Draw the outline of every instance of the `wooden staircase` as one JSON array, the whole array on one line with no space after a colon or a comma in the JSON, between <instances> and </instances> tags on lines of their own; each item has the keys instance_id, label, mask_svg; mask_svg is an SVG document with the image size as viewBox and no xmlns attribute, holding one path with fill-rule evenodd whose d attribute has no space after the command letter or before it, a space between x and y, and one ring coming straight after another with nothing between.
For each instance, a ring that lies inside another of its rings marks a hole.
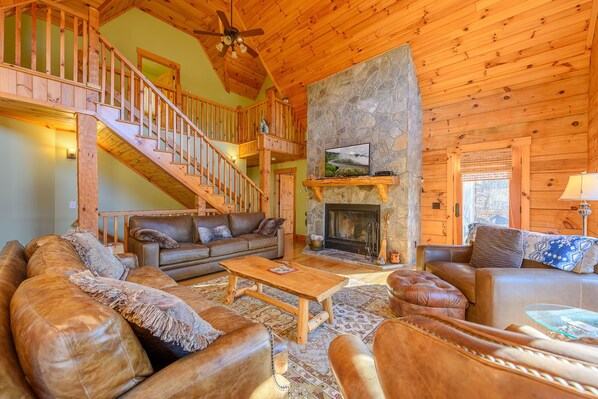
<instances>
[{"instance_id":1,"label":"wooden staircase","mask_svg":"<svg viewBox=\"0 0 598 399\"><path fill-rule=\"evenodd\" d=\"M213 208L223 213L256 211L260 209L262 192L248 176L241 171L229 157L218 149L199 128L126 58L104 38L100 36L100 74L101 88L99 100L96 104L96 115L99 121L98 142L101 147L144 176L189 208L196 207L196 195Z\"/></svg>"},{"instance_id":2,"label":"wooden staircase","mask_svg":"<svg viewBox=\"0 0 598 399\"><path fill-rule=\"evenodd\" d=\"M266 99L246 108L225 106L197 96L154 85L120 52L98 33L100 16L95 8L87 6L87 12L78 11L53 0L33 0L0 7L0 111L15 118L74 132L79 117L86 116L85 131L86 145L93 144L93 117L97 118L97 144L189 209L212 208L222 213L256 211L268 208L269 179L262 179L263 191L238 167L228 154L223 153L211 140L239 144L239 157L254 165L261 164L261 157L269 162L262 168L268 171L271 156L285 161L300 158L305 154L305 129L290 105L269 92ZM259 135L259 124L264 116L270 125L270 135ZM87 165L94 165L97 159L89 155ZM89 190L91 197L98 196Z\"/></svg>"}]
</instances>

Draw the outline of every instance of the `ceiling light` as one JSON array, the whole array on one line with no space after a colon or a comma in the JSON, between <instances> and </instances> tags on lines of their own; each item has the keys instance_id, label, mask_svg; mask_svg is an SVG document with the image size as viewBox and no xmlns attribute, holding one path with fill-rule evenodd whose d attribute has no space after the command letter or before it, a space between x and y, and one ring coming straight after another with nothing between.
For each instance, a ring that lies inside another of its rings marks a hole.
<instances>
[{"instance_id":1,"label":"ceiling light","mask_svg":"<svg viewBox=\"0 0 598 399\"><path fill-rule=\"evenodd\" d=\"M230 36L225 36L224 38L224 42L226 45L230 45L232 44L232 40Z\"/></svg>"},{"instance_id":2,"label":"ceiling light","mask_svg":"<svg viewBox=\"0 0 598 399\"><path fill-rule=\"evenodd\" d=\"M231 57L234 59L238 58L237 57L237 52L233 49L231 53Z\"/></svg>"},{"instance_id":3,"label":"ceiling light","mask_svg":"<svg viewBox=\"0 0 598 399\"><path fill-rule=\"evenodd\" d=\"M239 43L243 43L244 40L243 37L239 36L236 38L236 41Z\"/></svg>"},{"instance_id":4,"label":"ceiling light","mask_svg":"<svg viewBox=\"0 0 598 399\"><path fill-rule=\"evenodd\" d=\"M224 47L223 43L221 42L216 45L216 49L219 51L222 51Z\"/></svg>"},{"instance_id":5,"label":"ceiling light","mask_svg":"<svg viewBox=\"0 0 598 399\"><path fill-rule=\"evenodd\" d=\"M240 45L239 43L239 48L241 52L242 54L243 52L243 54L247 52L247 46L241 43Z\"/></svg>"}]
</instances>

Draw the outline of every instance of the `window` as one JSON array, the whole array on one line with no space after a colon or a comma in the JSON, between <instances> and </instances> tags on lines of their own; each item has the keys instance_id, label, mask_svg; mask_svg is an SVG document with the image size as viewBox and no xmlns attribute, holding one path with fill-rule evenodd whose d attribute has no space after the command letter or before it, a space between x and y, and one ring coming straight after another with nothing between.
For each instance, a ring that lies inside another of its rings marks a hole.
<instances>
[{"instance_id":1,"label":"window","mask_svg":"<svg viewBox=\"0 0 598 399\"><path fill-rule=\"evenodd\" d=\"M449 213L448 217L447 236L448 243L461 244L465 241L470 223L478 222L525 229L529 228L529 152L530 138L523 138L450 148L448 152L448 187L447 198Z\"/></svg>"}]
</instances>

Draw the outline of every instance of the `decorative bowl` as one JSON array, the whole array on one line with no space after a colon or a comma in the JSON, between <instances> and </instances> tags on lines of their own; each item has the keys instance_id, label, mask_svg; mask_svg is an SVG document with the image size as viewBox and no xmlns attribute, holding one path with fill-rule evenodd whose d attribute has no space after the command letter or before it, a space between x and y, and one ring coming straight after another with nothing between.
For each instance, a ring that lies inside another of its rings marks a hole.
<instances>
[{"instance_id":1,"label":"decorative bowl","mask_svg":"<svg viewBox=\"0 0 598 399\"><path fill-rule=\"evenodd\" d=\"M311 250L315 251L319 251L323 249L323 241L321 240L311 240L309 246Z\"/></svg>"}]
</instances>

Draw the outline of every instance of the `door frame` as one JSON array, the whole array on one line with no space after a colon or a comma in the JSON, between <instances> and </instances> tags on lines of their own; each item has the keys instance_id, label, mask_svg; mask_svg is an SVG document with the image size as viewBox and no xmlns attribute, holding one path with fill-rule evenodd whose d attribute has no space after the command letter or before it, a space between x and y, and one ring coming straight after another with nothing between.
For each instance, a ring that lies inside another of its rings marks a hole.
<instances>
[{"instance_id":1,"label":"door frame","mask_svg":"<svg viewBox=\"0 0 598 399\"><path fill-rule=\"evenodd\" d=\"M142 60L147 59L162 65L168 68L175 70L175 90L176 104L174 105L180 106L182 102L181 75L181 68L180 64L159 55L151 52L147 50L137 47L137 64L139 71L143 72L142 67Z\"/></svg>"},{"instance_id":2,"label":"door frame","mask_svg":"<svg viewBox=\"0 0 598 399\"><path fill-rule=\"evenodd\" d=\"M291 175L293 179L293 231L289 233L292 234L294 238L297 227L296 224L296 194L295 190L297 169L295 166L290 168L285 168L274 170L275 177L274 202L275 207L274 212L275 215L280 216L279 212L280 210L280 175Z\"/></svg>"},{"instance_id":3,"label":"door frame","mask_svg":"<svg viewBox=\"0 0 598 399\"><path fill-rule=\"evenodd\" d=\"M512 148L512 180L515 181L515 185L510 184L510 202L515 209L519 206L520 212L512 215L516 226L523 230L529 230L530 222L530 155L531 137L519 138L449 147L446 151L447 157L447 223L446 228L447 244L462 244L462 219L456 215L457 198L461 198L462 184L461 180L460 167L461 153ZM518 188L513 186L519 186L519 194L515 193Z\"/></svg>"}]
</instances>

